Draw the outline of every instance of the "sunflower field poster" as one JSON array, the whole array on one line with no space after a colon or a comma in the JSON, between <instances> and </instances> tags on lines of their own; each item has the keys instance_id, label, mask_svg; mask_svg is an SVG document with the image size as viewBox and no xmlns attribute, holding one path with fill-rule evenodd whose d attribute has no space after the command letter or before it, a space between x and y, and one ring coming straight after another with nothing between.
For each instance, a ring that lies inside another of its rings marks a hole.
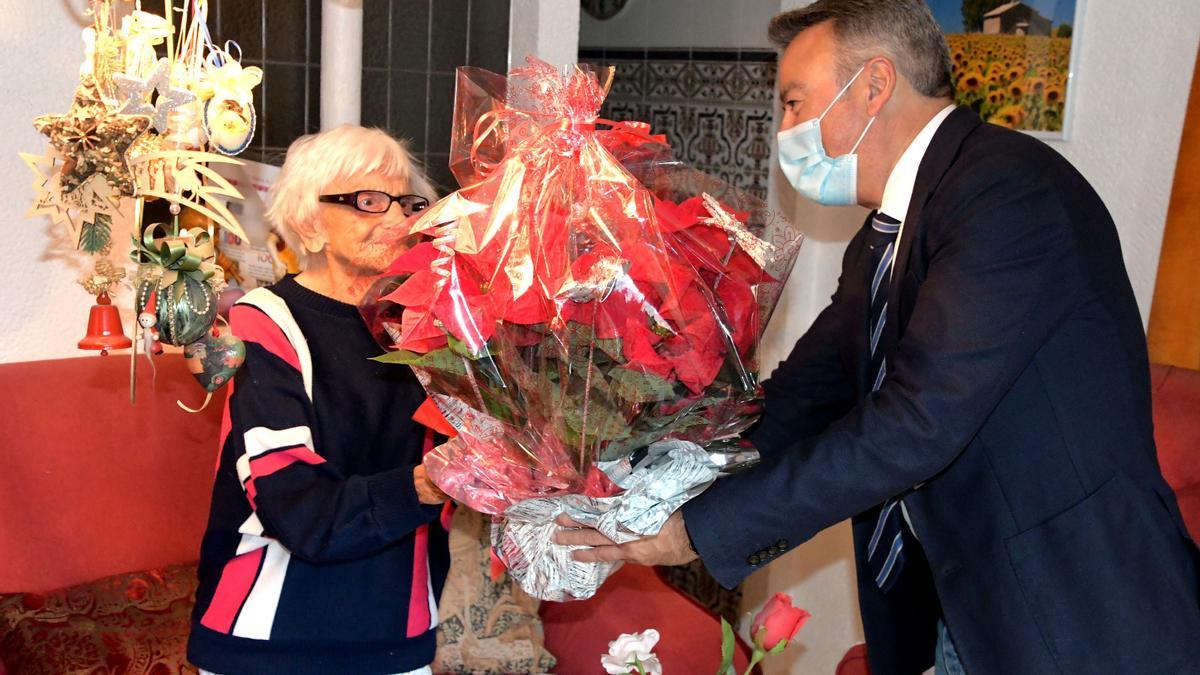
<instances>
[{"instance_id":1,"label":"sunflower field poster","mask_svg":"<svg viewBox=\"0 0 1200 675\"><path fill-rule=\"evenodd\" d=\"M987 122L1041 135L1062 137L1067 123L1069 85L1072 68L1072 47L1077 26L1077 5L1084 0L926 0L946 35L952 62L956 104L973 109Z\"/></svg>"}]
</instances>

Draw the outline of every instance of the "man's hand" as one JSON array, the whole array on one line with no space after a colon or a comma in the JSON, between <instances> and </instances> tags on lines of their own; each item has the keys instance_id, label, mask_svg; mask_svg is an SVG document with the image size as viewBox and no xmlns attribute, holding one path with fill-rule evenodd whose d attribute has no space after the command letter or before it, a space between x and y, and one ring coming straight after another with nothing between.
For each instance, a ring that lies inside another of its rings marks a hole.
<instances>
[{"instance_id":1,"label":"man's hand","mask_svg":"<svg viewBox=\"0 0 1200 675\"><path fill-rule=\"evenodd\" d=\"M448 496L430 480L423 465L417 465L413 472L413 478L416 490L419 500L422 504L433 505L441 504L448 500Z\"/></svg>"},{"instance_id":2,"label":"man's hand","mask_svg":"<svg viewBox=\"0 0 1200 675\"><path fill-rule=\"evenodd\" d=\"M682 565L696 559L698 554L691 548L681 513L677 511L671 515L658 534L623 544L616 544L597 531L577 523L564 515L558 518L557 523L567 529L562 529L555 535L555 542L562 545L575 545L592 547L573 551L573 557L580 562L609 562L622 560L648 566L657 565Z\"/></svg>"}]
</instances>

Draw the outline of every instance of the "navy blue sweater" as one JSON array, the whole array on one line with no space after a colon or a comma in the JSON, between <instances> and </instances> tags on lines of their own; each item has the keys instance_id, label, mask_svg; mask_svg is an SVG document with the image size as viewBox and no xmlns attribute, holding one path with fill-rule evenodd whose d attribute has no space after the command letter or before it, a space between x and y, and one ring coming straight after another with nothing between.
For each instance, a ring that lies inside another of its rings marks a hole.
<instances>
[{"instance_id":1,"label":"navy blue sweater","mask_svg":"<svg viewBox=\"0 0 1200 675\"><path fill-rule=\"evenodd\" d=\"M450 563L445 532L437 523L438 508L419 503L412 476L426 442L426 430L410 419L425 396L410 369L369 361L380 352L354 307L317 294L288 278L271 288L249 292L231 311L231 331L246 343L247 359L236 375L227 404L208 526L202 543L197 598L188 650L189 659L201 668L225 675L241 673L397 673L421 668L433 660L435 648L436 604Z\"/></svg>"}]
</instances>

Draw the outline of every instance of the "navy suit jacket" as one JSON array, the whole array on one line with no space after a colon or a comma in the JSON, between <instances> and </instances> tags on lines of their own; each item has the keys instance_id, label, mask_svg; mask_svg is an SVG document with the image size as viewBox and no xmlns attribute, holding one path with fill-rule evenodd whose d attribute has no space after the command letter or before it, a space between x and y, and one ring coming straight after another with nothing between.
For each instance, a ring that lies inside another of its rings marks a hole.
<instances>
[{"instance_id":1,"label":"navy suit jacket","mask_svg":"<svg viewBox=\"0 0 1200 675\"><path fill-rule=\"evenodd\" d=\"M965 667L971 674L1200 672L1200 586L1198 556L1157 462L1152 426L1148 362L1143 328L1113 222L1097 194L1076 170L1051 148L1026 135L986 124L968 109L957 109L941 124L921 164L893 271L883 348L889 364L883 388L870 394L867 379L868 255L863 230L849 243L834 298L767 382L764 418L751 436L765 458L755 469L723 479L683 508L685 522L703 561L719 582L731 587L763 564L841 520L853 519L860 605L873 673L918 673L932 665L937 618L944 616ZM864 555L882 501L902 494L915 532L898 585L886 595L875 586Z\"/></svg>"}]
</instances>

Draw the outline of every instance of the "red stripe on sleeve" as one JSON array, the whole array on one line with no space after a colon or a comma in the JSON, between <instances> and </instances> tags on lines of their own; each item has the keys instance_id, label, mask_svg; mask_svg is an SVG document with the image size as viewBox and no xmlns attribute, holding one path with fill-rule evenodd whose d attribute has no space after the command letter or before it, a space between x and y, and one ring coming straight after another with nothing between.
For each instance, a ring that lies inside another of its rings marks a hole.
<instances>
[{"instance_id":1,"label":"red stripe on sleeve","mask_svg":"<svg viewBox=\"0 0 1200 675\"><path fill-rule=\"evenodd\" d=\"M408 615L407 637L412 638L420 635L429 630L431 621L428 592L429 588L428 575L428 525L421 525L415 532L413 575Z\"/></svg>"},{"instance_id":2,"label":"red stripe on sleeve","mask_svg":"<svg viewBox=\"0 0 1200 675\"><path fill-rule=\"evenodd\" d=\"M250 305L237 304L230 311L230 329L235 336L245 341L258 344L290 365L298 371L301 370L299 359L294 348L283 332L281 328L260 310Z\"/></svg>"},{"instance_id":3,"label":"red stripe on sleeve","mask_svg":"<svg viewBox=\"0 0 1200 675\"><path fill-rule=\"evenodd\" d=\"M250 459L250 470L252 478L261 478L272 474L294 463L299 462L311 465L318 465L324 463L324 459L305 446L297 446Z\"/></svg>"},{"instance_id":4,"label":"red stripe on sleeve","mask_svg":"<svg viewBox=\"0 0 1200 675\"><path fill-rule=\"evenodd\" d=\"M212 601L201 619L201 624L210 629L228 635L232 630L233 624L257 577L266 548L265 546L235 557L227 562L224 567Z\"/></svg>"}]
</instances>

